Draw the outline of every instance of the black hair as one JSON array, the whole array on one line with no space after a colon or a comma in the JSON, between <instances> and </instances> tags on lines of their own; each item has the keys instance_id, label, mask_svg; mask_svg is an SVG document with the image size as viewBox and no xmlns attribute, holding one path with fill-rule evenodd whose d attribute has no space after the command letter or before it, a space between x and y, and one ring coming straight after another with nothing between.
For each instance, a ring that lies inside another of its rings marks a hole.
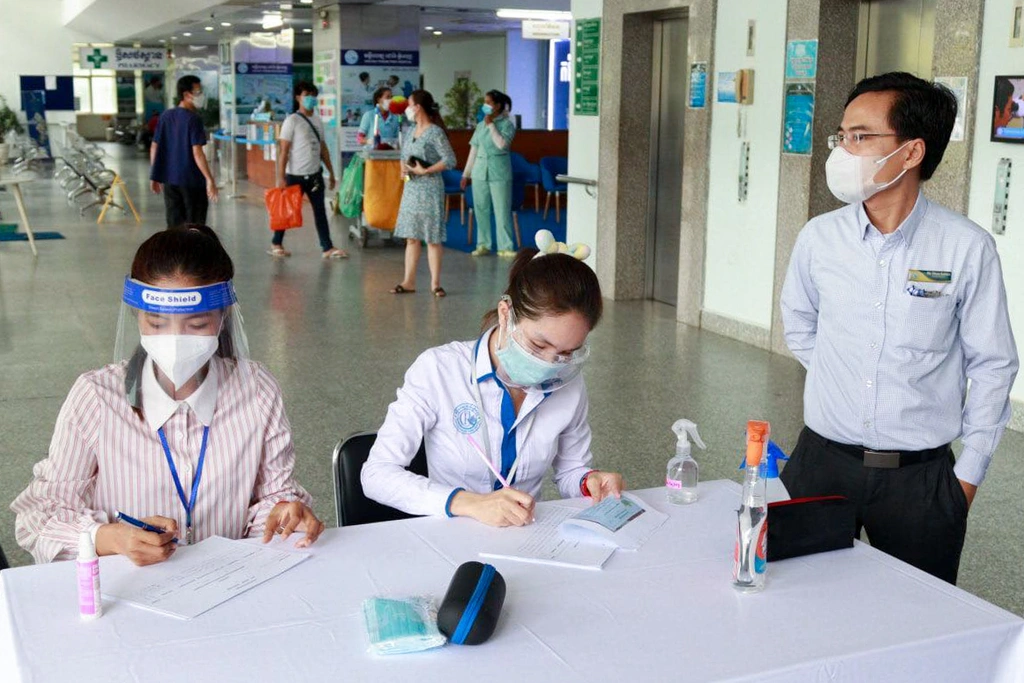
<instances>
[{"instance_id":1,"label":"black hair","mask_svg":"<svg viewBox=\"0 0 1024 683\"><path fill-rule=\"evenodd\" d=\"M410 100L414 101L416 105L421 107L427 114L433 124L438 126L444 130L446 127L440 113L440 108L429 91L420 89L412 92L410 95Z\"/></svg>"},{"instance_id":2,"label":"black hair","mask_svg":"<svg viewBox=\"0 0 1024 683\"><path fill-rule=\"evenodd\" d=\"M1001 111L1012 98L1015 89L1013 83L1008 79L998 77L995 83L994 107Z\"/></svg>"},{"instance_id":3,"label":"black hair","mask_svg":"<svg viewBox=\"0 0 1024 683\"><path fill-rule=\"evenodd\" d=\"M314 96L318 96L319 92L317 86L305 80L301 80L295 84L293 89L294 97L298 97L304 93L307 93ZM299 107L298 103L293 98L293 103L294 111L298 111Z\"/></svg>"},{"instance_id":4,"label":"black hair","mask_svg":"<svg viewBox=\"0 0 1024 683\"><path fill-rule=\"evenodd\" d=\"M502 112L509 112L512 108L512 100L508 95L501 91L494 89L487 92L486 95L490 97L493 101L502 107Z\"/></svg>"},{"instance_id":5,"label":"black hair","mask_svg":"<svg viewBox=\"0 0 1024 683\"><path fill-rule=\"evenodd\" d=\"M177 81L176 89L179 102L184 100L185 94L190 93L195 85L201 85L201 81L196 75L185 75Z\"/></svg>"},{"instance_id":6,"label":"black hair","mask_svg":"<svg viewBox=\"0 0 1024 683\"><path fill-rule=\"evenodd\" d=\"M385 93L393 93L392 88L385 86L381 86L376 89L373 95L373 101L375 105L378 104Z\"/></svg>"},{"instance_id":7,"label":"black hair","mask_svg":"<svg viewBox=\"0 0 1024 683\"><path fill-rule=\"evenodd\" d=\"M518 319L537 319L544 315L574 312L582 316L592 330L597 325L603 315L603 301L599 282L593 270L583 262L568 254L548 254L535 259L540 250L533 248L521 249L510 268L508 285L505 292L511 301L512 309ZM483 330L488 329L498 322L497 310L492 310L483 317Z\"/></svg>"},{"instance_id":8,"label":"black hair","mask_svg":"<svg viewBox=\"0 0 1024 683\"><path fill-rule=\"evenodd\" d=\"M929 82L905 72L890 72L862 80L852 90L846 102L847 106L856 98L868 92L892 92L893 100L888 115L889 125L901 141L921 139L925 142L925 154L919 169L922 181L930 179L941 161L950 138L957 114L958 104L955 96L950 89L943 85Z\"/></svg>"}]
</instances>

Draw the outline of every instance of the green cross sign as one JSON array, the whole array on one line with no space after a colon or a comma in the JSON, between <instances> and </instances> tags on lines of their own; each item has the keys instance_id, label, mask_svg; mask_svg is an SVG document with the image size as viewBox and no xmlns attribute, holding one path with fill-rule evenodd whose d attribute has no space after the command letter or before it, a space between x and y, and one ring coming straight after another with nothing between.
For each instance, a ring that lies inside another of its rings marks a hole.
<instances>
[{"instance_id":1,"label":"green cross sign","mask_svg":"<svg viewBox=\"0 0 1024 683\"><path fill-rule=\"evenodd\" d=\"M94 68L101 68L102 63L108 61L108 57L102 54L101 49L95 48L93 54L87 57L87 61L92 62Z\"/></svg>"}]
</instances>

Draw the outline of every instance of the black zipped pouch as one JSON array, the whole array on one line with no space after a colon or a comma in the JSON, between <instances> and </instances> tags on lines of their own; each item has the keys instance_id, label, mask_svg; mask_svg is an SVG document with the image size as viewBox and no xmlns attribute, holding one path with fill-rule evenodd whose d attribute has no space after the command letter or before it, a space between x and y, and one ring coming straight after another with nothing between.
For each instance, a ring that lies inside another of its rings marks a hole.
<instances>
[{"instance_id":1,"label":"black zipped pouch","mask_svg":"<svg viewBox=\"0 0 1024 683\"><path fill-rule=\"evenodd\" d=\"M856 534L856 510L853 502L843 496L832 496L808 497L775 502L768 504L767 560L770 562L851 547Z\"/></svg>"}]
</instances>

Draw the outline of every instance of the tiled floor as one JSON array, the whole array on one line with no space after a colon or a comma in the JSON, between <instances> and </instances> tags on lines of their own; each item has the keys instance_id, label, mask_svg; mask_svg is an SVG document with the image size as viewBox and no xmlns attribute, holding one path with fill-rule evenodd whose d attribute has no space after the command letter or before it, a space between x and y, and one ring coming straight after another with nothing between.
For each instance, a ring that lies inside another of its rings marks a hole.
<instances>
[{"instance_id":1,"label":"tiled floor","mask_svg":"<svg viewBox=\"0 0 1024 683\"><path fill-rule=\"evenodd\" d=\"M212 209L210 221L236 262L236 280L253 356L266 364L281 382L298 452L298 477L314 495L317 513L333 525L334 511L329 455L338 438L353 431L377 428L410 362L428 346L477 336L481 315L496 302L505 282L507 263L446 251L443 282L451 296L439 301L424 293L429 283L423 262L418 295L395 297L387 290L401 278L402 250L373 246L363 251L353 244L349 261L322 262L312 228L295 231L285 241L295 256L277 262L265 254L269 239L260 189L242 185L245 198L224 199ZM33 259L27 243L0 243L0 544L15 565L30 561L13 541L13 516L6 507L31 478L31 466L45 455L58 409L77 374L111 361L122 278L140 241L162 227L162 199L143 192L146 165L127 148L111 146L109 163L122 171L145 219L140 227L117 211L97 227L95 209L80 219L49 180L25 188L30 217L37 229L62 231L66 240L39 242L39 259ZM670 424L683 415L697 422L710 451L697 454L703 479L736 477L746 419L769 418L779 445L791 449L800 427L803 371L795 361L675 323L672 308L651 302L608 302L606 318L592 335L593 357L587 371L596 460L601 467L622 471L632 487L658 486L675 445ZM1020 524L1023 471L1024 435L1008 431L972 510L959 585L1018 614L1024 613L1024 525ZM0 193L0 210L9 221L15 214L9 194ZM349 246L339 222L332 231L340 245Z\"/></svg>"}]
</instances>

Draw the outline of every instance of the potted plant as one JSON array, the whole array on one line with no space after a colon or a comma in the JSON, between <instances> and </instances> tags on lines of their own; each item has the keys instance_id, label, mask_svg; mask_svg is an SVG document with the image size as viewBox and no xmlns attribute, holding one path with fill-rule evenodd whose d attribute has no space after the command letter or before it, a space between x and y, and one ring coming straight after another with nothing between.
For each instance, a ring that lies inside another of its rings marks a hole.
<instances>
[{"instance_id":1,"label":"potted plant","mask_svg":"<svg viewBox=\"0 0 1024 683\"><path fill-rule=\"evenodd\" d=\"M475 82L463 77L457 79L454 85L449 89L444 98L444 106L447 113L443 117L446 126L451 129L473 129L477 123L476 113L483 104L483 98L481 90Z\"/></svg>"},{"instance_id":2,"label":"potted plant","mask_svg":"<svg viewBox=\"0 0 1024 683\"><path fill-rule=\"evenodd\" d=\"M5 138L9 133L14 132L19 134L23 132L23 128L17 117L16 113L8 107L6 99L0 94L0 165L6 164L8 159L9 148Z\"/></svg>"}]
</instances>

